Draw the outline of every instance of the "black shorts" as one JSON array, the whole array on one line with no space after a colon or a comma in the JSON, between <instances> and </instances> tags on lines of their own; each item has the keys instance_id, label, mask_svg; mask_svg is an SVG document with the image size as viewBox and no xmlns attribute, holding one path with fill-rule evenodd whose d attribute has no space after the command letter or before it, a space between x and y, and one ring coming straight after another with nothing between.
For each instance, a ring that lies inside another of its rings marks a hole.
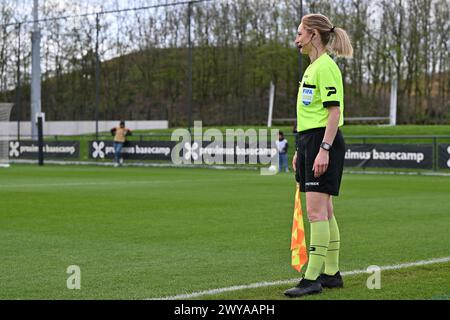
<instances>
[{"instance_id":1,"label":"black shorts","mask_svg":"<svg viewBox=\"0 0 450 320\"><path fill-rule=\"evenodd\" d=\"M300 185L301 192L316 192L325 193L331 195L338 196L342 177L345 155L345 143L341 131L338 130L331 149L329 152L329 164L326 172L318 178L315 178L312 170L315 159L319 151L325 132L325 128L317 128L298 133L297 146L297 155L296 180Z\"/></svg>"}]
</instances>

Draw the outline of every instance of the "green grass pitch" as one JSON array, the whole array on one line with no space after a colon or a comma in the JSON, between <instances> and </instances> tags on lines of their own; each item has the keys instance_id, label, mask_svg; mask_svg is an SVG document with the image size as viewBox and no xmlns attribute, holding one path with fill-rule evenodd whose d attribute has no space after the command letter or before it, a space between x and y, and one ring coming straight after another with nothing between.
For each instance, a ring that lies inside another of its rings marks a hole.
<instances>
[{"instance_id":1,"label":"green grass pitch","mask_svg":"<svg viewBox=\"0 0 450 320\"><path fill-rule=\"evenodd\" d=\"M295 184L292 174L281 174L274 176L260 176L258 171L197 169L80 167L72 166L36 166L15 165L0 171L0 242L1 252L0 275L0 299L141 299L162 297L231 286L296 278L300 275L290 266L290 240ZM340 197L335 199L335 209L341 232L341 270L346 271L366 268L371 265L384 266L450 256L450 177L345 174ZM382 289L367 290L365 274L345 277L346 288L339 290L325 290L323 294L305 299L442 299L448 299L450 292L450 262L382 272ZM229 292L199 299L282 299L286 285ZM81 290L67 290L67 268L70 264L81 267ZM308 222L304 223L309 238Z\"/></svg>"}]
</instances>

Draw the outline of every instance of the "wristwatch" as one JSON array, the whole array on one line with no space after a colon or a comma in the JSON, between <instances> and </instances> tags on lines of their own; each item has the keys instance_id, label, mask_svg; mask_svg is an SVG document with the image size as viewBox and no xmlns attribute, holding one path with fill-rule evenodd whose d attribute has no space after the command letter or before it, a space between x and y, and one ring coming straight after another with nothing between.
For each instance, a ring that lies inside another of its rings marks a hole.
<instances>
[{"instance_id":1,"label":"wristwatch","mask_svg":"<svg viewBox=\"0 0 450 320\"><path fill-rule=\"evenodd\" d=\"M320 146L322 148L327 151L331 151L330 150L332 146L329 144L325 142L322 142Z\"/></svg>"}]
</instances>

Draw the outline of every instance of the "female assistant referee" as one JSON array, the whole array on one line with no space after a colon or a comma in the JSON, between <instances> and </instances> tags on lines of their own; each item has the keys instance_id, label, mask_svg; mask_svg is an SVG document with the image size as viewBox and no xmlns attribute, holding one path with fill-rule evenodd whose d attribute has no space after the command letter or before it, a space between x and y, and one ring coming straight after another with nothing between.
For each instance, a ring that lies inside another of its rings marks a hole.
<instances>
[{"instance_id":1,"label":"female assistant referee","mask_svg":"<svg viewBox=\"0 0 450 320\"><path fill-rule=\"evenodd\" d=\"M302 54L307 54L311 61L300 84L297 102L297 124L298 138L297 149L293 161L293 167L296 171L296 178L302 192L306 192L306 206L311 232L309 255L309 262L304 276L296 287L285 291L286 296L295 297L322 292L322 288L338 288L343 287L343 281L339 271L339 258L340 238L338 226L333 211L332 196L338 196L343 171L345 152L345 143L339 128L343 124L344 97L342 75L337 65L328 53L338 56L352 57L353 49L346 31L333 25L326 16L319 14L310 14L303 17L296 36L295 43Z\"/></svg>"}]
</instances>

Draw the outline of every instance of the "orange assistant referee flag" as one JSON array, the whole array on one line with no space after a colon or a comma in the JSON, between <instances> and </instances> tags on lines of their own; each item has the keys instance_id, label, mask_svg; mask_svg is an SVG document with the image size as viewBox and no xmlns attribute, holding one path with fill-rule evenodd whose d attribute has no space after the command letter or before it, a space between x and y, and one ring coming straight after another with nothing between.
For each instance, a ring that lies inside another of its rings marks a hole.
<instances>
[{"instance_id":1,"label":"orange assistant referee flag","mask_svg":"<svg viewBox=\"0 0 450 320\"><path fill-rule=\"evenodd\" d=\"M293 218L292 235L291 242L292 260L291 264L299 273L308 260L305 238L303 216L300 195L300 188L298 184L297 184L295 196L295 204Z\"/></svg>"}]
</instances>

